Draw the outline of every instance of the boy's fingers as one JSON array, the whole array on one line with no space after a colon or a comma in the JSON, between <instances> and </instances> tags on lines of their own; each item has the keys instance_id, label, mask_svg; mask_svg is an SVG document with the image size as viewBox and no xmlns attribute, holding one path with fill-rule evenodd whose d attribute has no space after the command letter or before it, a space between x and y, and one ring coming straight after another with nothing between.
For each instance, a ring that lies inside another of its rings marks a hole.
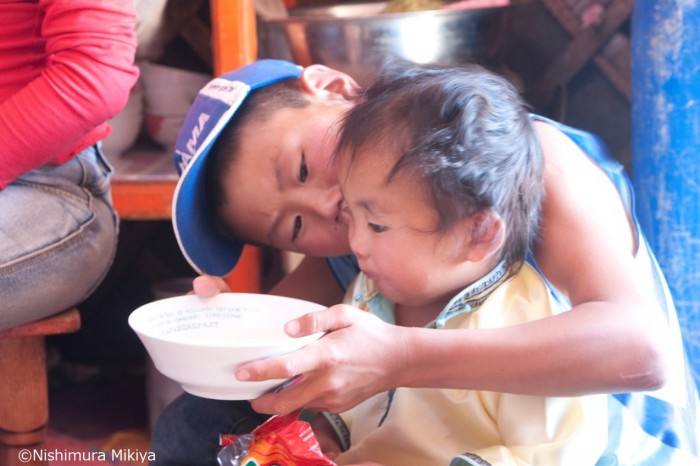
<instances>
[{"instance_id":1,"label":"boy's fingers","mask_svg":"<svg viewBox=\"0 0 700 466\"><path fill-rule=\"evenodd\" d=\"M254 410L261 413L272 414L287 414L305 405L299 399L291 398L292 399L284 398L281 402L278 394L271 393L250 401Z\"/></svg>"},{"instance_id":2,"label":"boy's fingers","mask_svg":"<svg viewBox=\"0 0 700 466\"><path fill-rule=\"evenodd\" d=\"M289 379L293 377L315 369L319 361L317 353L314 349L314 343L311 343L305 347L292 353L286 355L268 359L250 362L242 365L236 370L235 375L239 380L248 380L255 381L273 379Z\"/></svg>"},{"instance_id":3,"label":"boy's fingers","mask_svg":"<svg viewBox=\"0 0 700 466\"><path fill-rule=\"evenodd\" d=\"M251 405L253 409L259 412L271 414L287 414L299 408L309 408L313 409L330 410L328 406L317 405L318 402L316 394L319 391L312 385L311 389L306 384L310 382L302 378L298 383L294 383L280 391L274 391L261 396L255 400L251 400Z\"/></svg>"},{"instance_id":4,"label":"boy's fingers","mask_svg":"<svg viewBox=\"0 0 700 466\"><path fill-rule=\"evenodd\" d=\"M195 278L193 282L193 288L196 295L203 298L212 297L223 292L229 292L230 288L223 279L219 277L203 275Z\"/></svg>"}]
</instances>

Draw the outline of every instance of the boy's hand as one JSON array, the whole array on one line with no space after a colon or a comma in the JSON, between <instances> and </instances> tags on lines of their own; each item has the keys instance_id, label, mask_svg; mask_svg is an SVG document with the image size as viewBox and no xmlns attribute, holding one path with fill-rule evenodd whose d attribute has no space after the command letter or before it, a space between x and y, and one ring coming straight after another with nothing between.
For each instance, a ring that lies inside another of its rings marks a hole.
<instances>
[{"instance_id":1,"label":"boy's hand","mask_svg":"<svg viewBox=\"0 0 700 466\"><path fill-rule=\"evenodd\" d=\"M209 298L223 292L229 292L231 291L227 283L220 277L204 275L194 278L193 285L194 294L202 298Z\"/></svg>"},{"instance_id":2,"label":"boy's hand","mask_svg":"<svg viewBox=\"0 0 700 466\"><path fill-rule=\"evenodd\" d=\"M346 305L337 305L327 309L307 314L286 324L285 329L290 336L299 337L319 332L328 332L322 338L297 351L283 356L251 362L240 366L235 374L241 380L288 379L297 375L304 375L298 382L279 392L266 394L250 402L258 412L284 414L301 407L328 411L336 413L345 411L374 395L394 387L400 380L399 374L406 365L406 332L404 328L388 324L371 314Z\"/></svg>"}]
</instances>

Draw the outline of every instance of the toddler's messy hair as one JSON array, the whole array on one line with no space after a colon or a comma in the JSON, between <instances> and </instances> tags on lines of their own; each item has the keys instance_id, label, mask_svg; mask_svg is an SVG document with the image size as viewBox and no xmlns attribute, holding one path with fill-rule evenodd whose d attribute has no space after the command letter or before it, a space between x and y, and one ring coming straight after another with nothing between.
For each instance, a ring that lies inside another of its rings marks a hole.
<instances>
[{"instance_id":1,"label":"toddler's messy hair","mask_svg":"<svg viewBox=\"0 0 700 466\"><path fill-rule=\"evenodd\" d=\"M361 102L350 111L343 120L335 157L350 157L351 162L364 154L381 152L391 159L392 167L387 178L387 184L399 173L406 173L424 182L427 197L439 215L438 229L447 230L460 220L480 211L493 211L501 217L506 228L506 238L502 256L511 264L516 264L524 259L536 232L543 190L543 157L528 111L517 90L504 78L476 65L449 67L433 65L419 65L403 61L391 60L384 65L376 78L364 92Z\"/></svg>"}]
</instances>

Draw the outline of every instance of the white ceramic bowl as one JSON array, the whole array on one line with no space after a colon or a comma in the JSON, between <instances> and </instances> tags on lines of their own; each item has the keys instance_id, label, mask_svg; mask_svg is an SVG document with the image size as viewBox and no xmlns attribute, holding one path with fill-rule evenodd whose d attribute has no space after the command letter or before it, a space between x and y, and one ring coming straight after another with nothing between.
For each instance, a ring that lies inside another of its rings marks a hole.
<instances>
[{"instance_id":1,"label":"white ceramic bowl","mask_svg":"<svg viewBox=\"0 0 700 466\"><path fill-rule=\"evenodd\" d=\"M141 62L139 66L144 89L144 118L146 132L154 140L169 149L174 147L181 128L184 123L185 117L200 89L212 79L210 75L177 68L160 65L148 62Z\"/></svg>"},{"instance_id":2,"label":"white ceramic bowl","mask_svg":"<svg viewBox=\"0 0 700 466\"><path fill-rule=\"evenodd\" d=\"M204 300L194 295L181 296L155 301L136 309L129 317L129 324L141 340L158 370L166 376L180 383L185 391L201 397L229 400L253 399L283 384L285 380L271 380L260 382L243 382L236 379L234 371L242 363L292 352L321 337L317 334L300 338L291 338L285 334L283 327L286 322L306 313L323 309L322 305L295 299L269 295L236 293L225 293Z\"/></svg>"}]
</instances>

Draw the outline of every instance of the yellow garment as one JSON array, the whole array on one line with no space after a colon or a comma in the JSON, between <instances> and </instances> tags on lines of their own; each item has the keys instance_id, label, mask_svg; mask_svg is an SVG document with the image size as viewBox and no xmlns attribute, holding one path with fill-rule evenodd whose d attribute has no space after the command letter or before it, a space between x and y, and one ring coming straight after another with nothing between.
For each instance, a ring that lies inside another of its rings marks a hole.
<instances>
[{"instance_id":1,"label":"yellow garment","mask_svg":"<svg viewBox=\"0 0 700 466\"><path fill-rule=\"evenodd\" d=\"M351 448L336 459L338 466L371 460L387 466L447 466L453 456L468 452L476 454L493 465L593 465L599 458L607 443L608 420L606 395L575 397L541 397L472 390L399 388L395 392L390 410L382 425L377 427L385 413L389 397L387 393L377 395L341 416L350 429ZM537 272L526 264L516 276L497 287L476 311L458 314L447 321L445 328L492 328L510 326L554 315L561 310ZM459 364L455 359L436 363Z\"/></svg>"}]
</instances>

